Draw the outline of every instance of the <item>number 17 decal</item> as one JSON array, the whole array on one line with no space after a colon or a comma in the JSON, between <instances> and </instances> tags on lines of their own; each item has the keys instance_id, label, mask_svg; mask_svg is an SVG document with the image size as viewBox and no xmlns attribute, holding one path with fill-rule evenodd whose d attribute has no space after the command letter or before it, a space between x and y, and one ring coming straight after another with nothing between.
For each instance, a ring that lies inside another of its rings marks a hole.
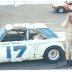
<instances>
[{"instance_id":1,"label":"number 17 decal","mask_svg":"<svg viewBox=\"0 0 72 72\"><path fill-rule=\"evenodd\" d=\"M17 58L22 57L22 56L26 49L26 46L14 46L14 47L13 51L17 51L20 50L20 51L16 57ZM11 51L10 47L7 47L7 58L11 58Z\"/></svg>"}]
</instances>

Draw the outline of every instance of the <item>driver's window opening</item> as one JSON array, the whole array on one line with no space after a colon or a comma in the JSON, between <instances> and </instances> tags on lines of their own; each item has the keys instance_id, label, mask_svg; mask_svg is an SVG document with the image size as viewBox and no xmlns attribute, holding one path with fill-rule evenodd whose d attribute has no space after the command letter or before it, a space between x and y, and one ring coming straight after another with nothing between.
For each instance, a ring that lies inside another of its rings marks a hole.
<instances>
[{"instance_id":1,"label":"driver's window opening","mask_svg":"<svg viewBox=\"0 0 72 72\"><path fill-rule=\"evenodd\" d=\"M41 40L46 39L43 34L39 31L37 30L32 30L31 28L29 35L29 39L31 40L35 40L36 39Z\"/></svg>"}]
</instances>

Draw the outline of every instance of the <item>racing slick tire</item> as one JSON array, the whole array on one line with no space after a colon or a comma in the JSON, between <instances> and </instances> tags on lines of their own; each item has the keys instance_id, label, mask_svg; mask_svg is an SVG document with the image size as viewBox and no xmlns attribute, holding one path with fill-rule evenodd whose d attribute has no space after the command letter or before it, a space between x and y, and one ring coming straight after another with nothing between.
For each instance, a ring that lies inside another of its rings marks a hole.
<instances>
[{"instance_id":1,"label":"racing slick tire","mask_svg":"<svg viewBox=\"0 0 72 72\"><path fill-rule=\"evenodd\" d=\"M65 12L65 11L64 7L59 7L57 10L57 12L61 13Z\"/></svg>"},{"instance_id":2,"label":"racing slick tire","mask_svg":"<svg viewBox=\"0 0 72 72\"><path fill-rule=\"evenodd\" d=\"M65 54L63 50L62 50L60 46L51 46L47 48L44 53L44 57L43 55L45 61L51 63L56 63L60 61L64 58Z\"/></svg>"}]
</instances>

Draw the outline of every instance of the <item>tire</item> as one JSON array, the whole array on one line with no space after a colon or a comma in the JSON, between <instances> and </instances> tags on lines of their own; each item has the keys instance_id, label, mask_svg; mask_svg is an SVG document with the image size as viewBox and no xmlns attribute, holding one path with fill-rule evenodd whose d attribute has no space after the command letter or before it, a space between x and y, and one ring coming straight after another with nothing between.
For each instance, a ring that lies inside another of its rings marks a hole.
<instances>
[{"instance_id":1,"label":"tire","mask_svg":"<svg viewBox=\"0 0 72 72\"><path fill-rule=\"evenodd\" d=\"M61 13L65 12L65 11L64 7L59 7L57 10L57 12Z\"/></svg>"},{"instance_id":2,"label":"tire","mask_svg":"<svg viewBox=\"0 0 72 72\"><path fill-rule=\"evenodd\" d=\"M64 56L64 51L62 50L60 46L51 46L45 50L44 55L45 56L43 56L45 61L48 62L52 63L56 63L60 61L64 58L65 54Z\"/></svg>"}]
</instances>

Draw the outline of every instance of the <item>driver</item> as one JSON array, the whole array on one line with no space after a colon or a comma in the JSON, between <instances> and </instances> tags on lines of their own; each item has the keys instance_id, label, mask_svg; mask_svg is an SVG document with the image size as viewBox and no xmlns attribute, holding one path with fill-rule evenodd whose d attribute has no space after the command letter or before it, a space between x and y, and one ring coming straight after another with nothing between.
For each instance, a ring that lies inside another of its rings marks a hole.
<instances>
[{"instance_id":1,"label":"driver","mask_svg":"<svg viewBox=\"0 0 72 72\"><path fill-rule=\"evenodd\" d=\"M41 33L37 33L37 35L33 36L33 39L36 40L43 40L44 38L44 37Z\"/></svg>"}]
</instances>

